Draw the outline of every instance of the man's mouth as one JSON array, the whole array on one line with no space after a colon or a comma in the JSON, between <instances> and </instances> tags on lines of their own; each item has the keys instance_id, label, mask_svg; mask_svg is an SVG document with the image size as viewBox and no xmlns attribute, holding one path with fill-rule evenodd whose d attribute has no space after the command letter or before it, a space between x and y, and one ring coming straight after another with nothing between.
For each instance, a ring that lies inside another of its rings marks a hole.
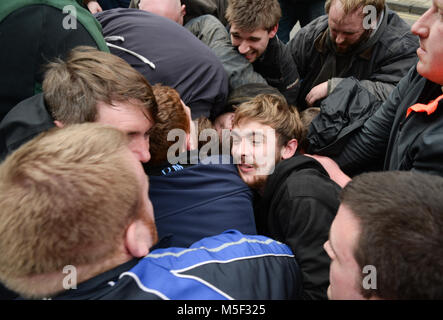
<instances>
[{"instance_id":1,"label":"man's mouth","mask_svg":"<svg viewBox=\"0 0 443 320\"><path fill-rule=\"evenodd\" d=\"M248 53L247 53L244 55L247 60L249 61L253 60L254 56L255 56L254 52L250 52Z\"/></svg>"},{"instance_id":2,"label":"man's mouth","mask_svg":"<svg viewBox=\"0 0 443 320\"><path fill-rule=\"evenodd\" d=\"M240 170L244 173L248 173L254 170L256 168L252 165L250 165L242 163L240 164L238 164L238 166L239 170Z\"/></svg>"}]
</instances>

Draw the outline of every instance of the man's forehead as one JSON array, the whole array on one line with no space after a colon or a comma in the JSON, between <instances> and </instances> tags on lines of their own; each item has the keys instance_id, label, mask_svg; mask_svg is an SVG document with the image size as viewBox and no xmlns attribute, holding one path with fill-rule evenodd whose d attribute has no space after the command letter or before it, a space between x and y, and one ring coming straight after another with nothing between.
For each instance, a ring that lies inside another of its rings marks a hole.
<instances>
[{"instance_id":1,"label":"man's forehead","mask_svg":"<svg viewBox=\"0 0 443 320\"><path fill-rule=\"evenodd\" d=\"M257 28L250 30L243 29L239 28L237 28L235 24L232 24L230 30L231 34L241 34L246 37L260 37L269 32L266 29L262 28Z\"/></svg>"}]
</instances>

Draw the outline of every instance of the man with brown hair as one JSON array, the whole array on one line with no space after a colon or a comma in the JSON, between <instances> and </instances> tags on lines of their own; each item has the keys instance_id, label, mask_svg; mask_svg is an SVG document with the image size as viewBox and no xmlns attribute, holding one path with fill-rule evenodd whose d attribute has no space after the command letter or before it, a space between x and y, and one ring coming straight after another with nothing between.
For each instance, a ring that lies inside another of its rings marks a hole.
<instances>
[{"instance_id":1,"label":"man with brown hair","mask_svg":"<svg viewBox=\"0 0 443 320\"><path fill-rule=\"evenodd\" d=\"M157 104L150 85L142 75L135 70L122 59L112 54L99 51L90 47L77 47L70 52L65 61L59 59L49 64L43 82L43 93L23 101L12 109L0 124L0 129L3 145L0 151L0 158L4 157L13 150L43 131L56 126L61 127L68 124L88 122L98 122L111 125L126 133L130 139L130 148L141 162L146 162L150 160L149 145L149 131L153 125L157 109Z\"/></svg>"},{"instance_id":2,"label":"man with brown hair","mask_svg":"<svg viewBox=\"0 0 443 320\"><path fill-rule=\"evenodd\" d=\"M303 110L310 106L317 106L320 101L325 98L338 87L342 79L350 78L381 101L386 100L390 93L399 81L417 61L415 52L418 47L418 39L410 31L410 27L394 12L388 9L384 0L327 0L325 6L327 14L319 17L305 27L299 30L294 37L287 44L297 68L300 78L300 91L296 106ZM344 101L330 101L326 108L336 109Z\"/></svg>"},{"instance_id":3,"label":"man with brown hair","mask_svg":"<svg viewBox=\"0 0 443 320\"><path fill-rule=\"evenodd\" d=\"M298 268L291 252L287 246L267 237L244 235L234 230L196 242L190 249L176 248L152 250L157 238L152 205L148 197L149 183L141 164L129 148L127 137L120 131L108 126L86 123L48 131L25 144L8 157L0 166L0 268L0 280L25 298L73 299L102 299L106 300L129 299L145 300L176 299L292 299L297 297L300 284Z\"/></svg>"},{"instance_id":4,"label":"man with brown hair","mask_svg":"<svg viewBox=\"0 0 443 320\"><path fill-rule=\"evenodd\" d=\"M322 247L327 238L329 229L339 204L338 197L339 187L329 177L325 170L316 160L296 153L299 141L303 139L304 128L296 109L289 106L283 97L276 95L260 95L240 105L235 112L232 134L233 140L232 153L241 177L246 183L257 192L257 200L255 204L255 215L258 233L270 236L290 246L301 269L303 286L302 299L326 299L326 292L328 284L329 259Z\"/></svg>"},{"instance_id":5,"label":"man with brown hair","mask_svg":"<svg viewBox=\"0 0 443 320\"><path fill-rule=\"evenodd\" d=\"M331 258L330 279L331 283L328 292L328 298L336 300L365 299L416 300L443 299L443 255L442 251L443 239L443 201L441 197L443 190L443 178L417 172L391 171L393 172L369 173L358 176L346 185L341 194L341 204L330 231L329 240L323 245Z\"/></svg>"},{"instance_id":6,"label":"man with brown hair","mask_svg":"<svg viewBox=\"0 0 443 320\"><path fill-rule=\"evenodd\" d=\"M153 89L158 105L158 111L155 124L151 132L151 161L143 166L150 177L151 184L150 195L155 211L155 218L160 238L171 235L170 242L171 246L187 247L201 238L218 234L228 229L235 229L245 234L256 234L251 190L241 179L229 155L220 155L217 131L201 131L196 120L192 121L189 108L182 102L177 91L169 87L154 84ZM198 137L201 133L202 139L207 132L212 140L198 150ZM204 154L204 150L208 150L216 139L213 149L217 151L210 155ZM173 194L174 201L170 201Z\"/></svg>"}]
</instances>

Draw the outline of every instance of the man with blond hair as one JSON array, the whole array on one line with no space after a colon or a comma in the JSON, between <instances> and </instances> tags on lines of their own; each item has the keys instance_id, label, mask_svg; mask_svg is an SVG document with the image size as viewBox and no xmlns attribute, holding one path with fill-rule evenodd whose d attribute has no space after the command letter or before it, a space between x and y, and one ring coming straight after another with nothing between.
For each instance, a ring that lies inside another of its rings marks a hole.
<instances>
[{"instance_id":1,"label":"man with blond hair","mask_svg":"<svg viewBox=\"0 0 443 320\"><path fill-rule=\"evenodd\" d=\"M248 236L234 230L196 242L190 249L173 248L153 250L152 246L157 243L157 233L154 221L153 208L148 196L149 183L140 162L130 150L127 137L120 131L108 126L88 123L68 126L62 129L54 129L40 135L19 148L0 165L0 259L0 280L24 298L77 299L135 299L140 300L185 299L289 299L297 297L300 285L298 267L289 248L285 245L263 236Z\"/></svg>"},{"instance_id":2,"label":"man with blond hair","mask_svg":"<svg viewBox=\"0 0 443 320\"><path fill-rule=\"evenodd\" d=\"M326 299L326 292L328 285L329 259L322 246L328 236L329 229L339 204L338 198L339 186L333 182L320 164L315 160L297 153L298 145L303 138L304 130L297 110L289 106L282 96L262 94L236 108L233 124L232 136L233 140L232 153L241 178L257 192L255 207L255 214L258 233L266 235L289 245L294 253L301 270L303 287L302 299Z\"/></svg>"},{"instance_id":3,"label":"man with blond hair","mask_svg":"<svg viewBox=\"0 0 443 320\"><path fill-rule=\"evenodd\" d=\"M418 47L418 40L410 31L410 27L394 12L388 9L384 0L327 0L325 6L327 14L319 17L305 27L299 30L288 45L300 76L300 91L296 105L302 110L310 106L316 106L333 91L340 88L341 79L350 78L381 101L386 100L390 93L399 81L417 61L415 51ZM328 102L326 108L338 108L341 102L338 96L336 100Z\"/></svg>"}]
</instances>

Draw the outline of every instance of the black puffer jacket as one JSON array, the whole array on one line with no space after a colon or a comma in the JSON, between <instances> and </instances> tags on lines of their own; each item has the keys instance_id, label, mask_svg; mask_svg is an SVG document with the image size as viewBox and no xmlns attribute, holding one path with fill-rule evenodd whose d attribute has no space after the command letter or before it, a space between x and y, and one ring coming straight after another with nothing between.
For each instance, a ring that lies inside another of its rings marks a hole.
<instances>
[{"instance_id":1,"label":"black puffer jacket","mask_svg":"<svg viewBox=\"0 0 443 320\"><path fill-rule=\"evenodd\" d=\"M423 112L413 112L406 118L408 108L417 103L427 104L442 94L441 85L432 82L419 75L414 67L394 90L389 98L377 111L374 115L370 117L356 134L352 136L342 151L335 159L342 169L347 173L351 173L371 164L376 159L384 157L384 170L417 170L443 176L443 100L440 101L436 111L429 115Z\"/></svg>"},{"instance_id":2,"label":"black puffer jacket","mask_svg":"<svg viewBox=\"0 0 443 320\"><path fill-rule=\"evenodd\" d=\"M39 134L52 128L55 127L54 121L47 109L44 101L43 92L25 100L24 100L13 108L0 123L0 163L6 158L6 156L19 147Z\"/></svg>"},{"instance_id":3,"label":"black puffer jacket","mask_svg":"<svg viewBox=\"0 0 443 320\"><path fill-rule=\"evenodd\" d=\"M321 165L315 159L297 154L293 157L278 163L273 174L269 176L263 196L255 205L256 224L258 233L266 235L286 244L292 249L302 274L303 292L302 299L326 299L326 294L329 283L329 270L330 260L322 245L328 240L329 230L339 205L338 195L341 188L332 181Z\"/></svg>"},{"instance_id":4,"label":"black puffer jacket","mask_svg":"<svg viewBox=\"0 0 443 320\"><path fill-rule=\"evenodd\" d=\"M332 92L341 79L353 76L355 81L360 81L361 85L380 100L385 100L393 89L401 79L416 62L416 50L419 45L418 38L410 32L410 27L394 12L386 8L380 25L374 34L366 41L350 52L345 55L338 55L330 42L327 14L314 20L310 24L298 31L294 38L287 44L300 74L300 93L296 104L301 111L307 107L305 100L306 96L314 86L329 80L329 93Z\"/></svg>"},{"instance_id":5,"label":"black puffer jacket","mask_svg":"<svg viewBox=\"0 0 443 320\"><path fill-rule=\"evenodd\" d=\"M264 77L268 84L278 89L285 97L288 103L295 106L297 102L297 98L299 94L299 76L296 65L292 62L291 53L288 47L276 37L271 38L265 51L253 64L254 71Z\"/></svg>"}]
</instances>

